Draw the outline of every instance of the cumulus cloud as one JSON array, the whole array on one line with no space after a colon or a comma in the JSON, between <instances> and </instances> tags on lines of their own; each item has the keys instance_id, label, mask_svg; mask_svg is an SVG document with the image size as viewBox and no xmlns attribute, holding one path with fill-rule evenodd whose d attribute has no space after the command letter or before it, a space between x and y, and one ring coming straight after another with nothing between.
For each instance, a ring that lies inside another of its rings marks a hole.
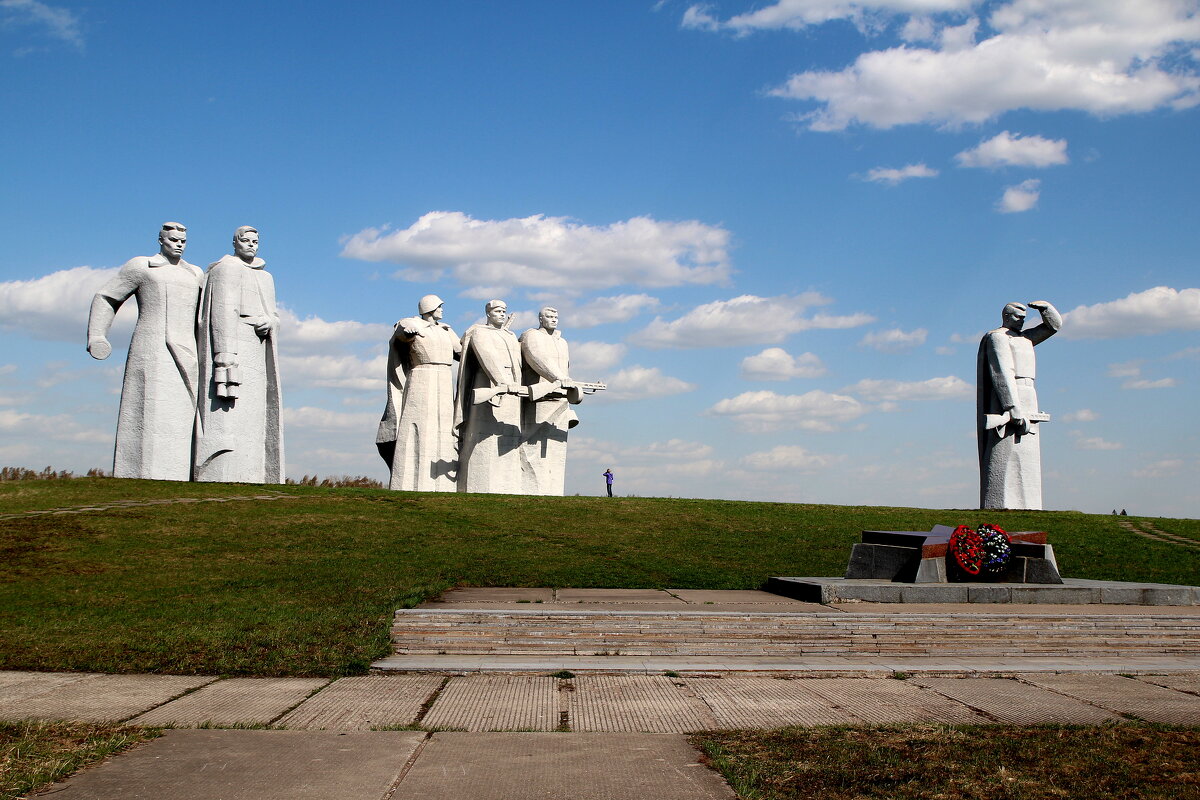
<instances>
[{"instance_id":1,"label":"cumulus cloud","mask_svg":"<svg viewBox=\"0 0 1200 800\"><path fill-rule=\"evenodd\" d=\"M301 356L284 354L281 358L281 371L284 381L294 386L348 389L360 391L377 391L383 397L387 359L386 355L365 359L350 355L307 355Z\"/></svg>"},{"instance_id":2,"label":"cumulus cloud","mask_svg":"<svg viewBox=\"0 0 1200 800\"><path fill-rule=\"evenodd\" d=\"M957 153L955 159L961 167L983 167L1020 166L1040 168L1068 163L1067 139L1053 140L1037 136L1012 135L1008 130L982 142L974 148Z\"/></svg>"},{"instance_id":3,"label":"cumulus cloud","mask_svg":"<svg viewBox=\"0 0 1200 800\"><path fill-rule=\"evenodd\" d=\"M280 322L279 344L283 353L311 354L315 351L327 352L340 349L353 343L369 342L385 345L392 335L394 325L381 323L365 323L351 320L328 321L312 315L301 319L287 307L279 304Z\"/></svg>"},{"instance_id":4,"label":"cumulus cloud","mask_svg":"<svg viewBox=\"0 0 1200 800\"><path fill-rule=\"evenodd\" d=\"M869 408L853 397L814 390L800 395L783 395L770 391L745 392L735 397L721 400L707 411L707 415L730 418L742 429L752 432L768 432L787 429L800 429L821 432L831 432L865 414Z\"/></svg>"},{"instance_id":5,"label":"cumulus cloud","mask_svg":"<svg viewBox=\"0 0 1200 800\"><path fill-rule=\"evenodd\" d=\"M43 32L51 38L71 45L80 50L84 49L84 40L80 17L68 9L44 3L39 0L0 0L0 29L7 27L28 26ZM17 51L19 55L29 51L24 49Z\"/></svg>"},{"instance_id":6,"label":"cumulus cloud","mask_svg":"<svg viewBox=\"0 0 1200 800\"><path fill-rule=\"evenodd\" d=\"M837 455L813 453L800 446L780 445L769 450L751 453L740 459L741 465L747 469L755 471L813 473L827 468L840 461L845 460L845 456Z\"/></svg>"},{"instance_id":7,"label":"cumulus cloud","mask_svg":"<svg viewBox=\"0 0 1200 800\"><path fill-rule=\"evenodd\" d=\"M72 414L46 415L25 412L13 409L0 409L0 430L12 436L26 436L35 435L41 439L62 442L105 444L112 441L110 432L96 429L83 424Z\"/></svg>"},{"instance_id":8,"label":"cumulus cloud","mask_svg":"<svg viewBox=\"0 0 1200 800\"><path fill-rule=\"evenodd\" d=\"M36 279L0 282L0 328L18 331L36 338L58 341L81 342L86 331L87 319L93 297L103 284L117 274L118 268L95 269L88 265L56 271ZM114 325L114 333L129 330L136 315L136 299L126 303L130 310L122 309Z\"/></svg>"},{"instance_id":9,"label":"cumulus cloud","mask_svg":"<svg viewBox=\"0 0 1200 800\"><path fill-rule=\"evenodd\" d=\"M784 29L797 30L835 20L846 19L861 23L871 13L927 13L943 11L961 11L970 8L976 0L777 0L772 3L754 11L737 15L723 21L713 15L706 4L691 5L685 12L681 22L684 28L712 31L729 31L741 36L757 30L771 30Z\"/></svg>"},{"instance_id":10,"label":"cumulus cloud","mask_svg":"<svg viewBox=\"0 0 1200 800\"><path fill-rule=\"evenodd\" d=\"M402 264L398 277L415 281L439 280L448 277L465 286L561 287L571 289L597 289L626 284L663 287L680 285L724 283L729 277L729 231L696 221L666 222L639 216L603 227L586 225L561 217L534 216L501 220L477 220L461 212L438 211L427 213L406 229L390 231L377 228L364 229L344 242L343 257Z\"/></svg>"},{"instance_id":11,"label":"cumulus cloud","mask_svg":"<svg viewBox=\"0 0 1200 800\"><path fill-rule=\"evenodd\" d=\"M637 365L620 370L607 381L608 390L598 394L597 399L604 401L626 401L668 396L687 392L697 389L696 385L674 377L664 375L659 367L648 368Z\"/></svg>"},{"instance_id":12,"label":"cumulus cloud","mask_svg":"<svg viewBox=\"0 0 1200 800\"><path fill-rule=\"evenodd\" d=\"M1112 301L1078 307L1064 315L1062 334L1070 338L1113 338L1187 330L1200 330L1200 287L1177 290L1162 285Z\"/></svg>"},{"instance_id":13,"label":"cumulus cloud","mask_svg":"<svg viewBox=\"0 0 1200 800\"><path fill-rule=\"evenodd\" d=\"M344 412L309 406L295 408L284 407L284 422L286 426L296 430L334 432L358 432L366 436L373 436L379 424L379 414L375 412Z\"/></svg>"},{"instance_id":14,"label":"cumulus cloud","mask_svg":"<svg viewBox=\"0 0 1200 800\"><path fill-rule=\"evenodd\" d=\"M1090 422L1098 420L1101 415L1090 409L1085 408L1074 412L1063 414L1061 418L1063 422Z\"/></svg>"},{"instance_id":15,"label":"cumulus cloud","mask_svg":"<svg viewBox=\"0 0 1200 800\"><path fill-rule=\"evenodd\" d=\"M680 478L685 479L704 477L721 471L724 466L722 461L713 457L714 451L710 445L678 439L629 446L585 437L572 437L572 460L605 465L615 471L618 490L621 486L632 487L651 485L661 486L664 479Z\"/></svg>"},{"instance_id":16,"label":"cumulus cloud","mask_svg":"<svg viewBox=\"0 0 1200 800\"><path fill-rule=\"evenodd\" d=\"M893 410L893 404L899 401L923 401L966 398L975 396L975 391L971 384L955 376L934 377L923 381L904 381L888 379L864 379L842 389L842 391L857 395L868 401L881 403L884 410Z\"/></svg>"},{"instance_id":17,"label":"cumulus cloud","mask_svg":"<svg viewBox=\"0 0 1200 800\"><path fill-rule=\"evenodd\" d=\"M1122 385L1122 389L1145 390L1176 387L1177 381L1173 378L1168 377L1155 380L1145 379L1136 379L1125 381Z\"/></svg>"},{"instance_id":18,"label":"cumulus cloud","mask_svg":"<svg viewBox=\"0 0 1200 800\"><path fill-rule=\"evenodd\" d=\"M1074 446L1076 449L1085 450L1106 451L1122 449L1123 445L1120 443L1107 441L1100 437L1086 437L1077 431L1070 432L1074 438Z\"/></svg>"},{"instance_id":19,"label":"cumulus cloud","mask_svg":"<svg viewBox=\"0 0 1200 800\"><path fill-rule=\"evenodd\" d=\"M858 343L863 346L871 347L882 352L891 353L905 352L921 345L926 341L928 330L921 328L906 332L898 328L869 332Z\"/></svg>"},{"instance_id":20,"label":"cumulus cloud","mask_svg":"<svg viewBox=\"0 0 1200 800\"><path fill-rule=\"evenodd\" d=\"M1036 179L1030 179L1013 186L1006 187L1004 192L996 207L1000 213L1018 213L1030 210L1036 206L1040 196L1040 181Z\"/></svg>"},{"instance_id":21,"label":"cumulus cloud","mask_svg":"<svg viewBox=\"0 0 1200 800\"><path fill-rule=\"evenodd\" d=\"M794 357L782 348L772 346L755 355L747 357L741 362L741 376L748 380L775 380L782 381L797 378L810 378L819 377L827 373L826 367L818 356L809 351Z\"/></svg>"},{"instance_id":22,"label":"cumulus cloud","mask_svg":"<svg viewBox=\"0 0 1200 800\"><path fill-rule=\"evenodd\" d=\"M933 18L933 30L912 30L938 42L930 47L902 46L866 52L841 71L812 70L796 74L771 92L777 96L816 103L817 109L800 116L815 131L836 131L856 124L885 128L907 124L957 125L983 122L1005 112L1024 108L1044 111L1077 110L1103 116L1150 111L1162 107L1191 107L1200 99L1200 77L1181 58L1200 38L1200 16L1194 15L1194 4L1172 0L1090 0L1086 2L1047 2L1043 0L1016 0L995 5L986 19L986 35L978 36L974 17L964 25L947 24L954 17ZM798 27L794 24L767 25L763 14L753 27L748 19L719 23L698 11L691 27L709 28ZM892 4L879 4L888 11L921 11ZM754 13L783 11L783 2ZM819 15L793 15L815 25ZM825 6L797 0L796 7Z\"/></svg>"},{"instance_id":23,"label":"cumulus cloud","mask_svg":"<svg viewBox=\"0 0 1200 800\"><path fill-rule=\"evenodd\" d=\"M1107 373L1109 377L1135 377L1140 375L1144 361L1141 359L1135 359L1130 361L1113 363L1108 366Z\"/></svg>"},{"instance_id":24,"label":"cumulus cloud","mask_svg":"<svg viewBox=\"0 0 1200 800\"><path fill-rule=\"evenodd\" d=\"M1183 470L1185 463L1183 459L1173 458L1157 460L1133 471L1133 476L1137 478L1162 478L1176 476Z\"/></svg>"},{"instance_id":25,"label":"cumulus cloud","mask_svg":"<svg viewBox=\"0 0 1200 800\"><path fill-rule=\"evenodd\" d=\"M658 299L646 294L623 294L609 297L597 297L580 306L570 309L570 319L563 322L573 328L587 328L610 323L627 321L640 314L658 307L661 303Z\"/></svg>"},{"instance_id":26,"label":"cumulus cloud","mask_svg":"<svg viewBox=\"0 0 1200 800\"><path fill-rule=\"evenodd\" d=\"M627 350L624 344L595 341L570 342L570 372L581 380L595 380L584 376L598 375L620 363Z\"/></svg>"},{"instance_id":27,"label":"cumulus cloud","mask_svg":"<svg viewBox=\"0 0 1200 800\"><path fill-rule=\"evenodd\" d=\"M939 171L929 167L923 163L913 163L900 168L892 168L878 167L870 169L863 180L870 182L878 182L894 186L910 178L932 178L939 175Z\"/></svg>"},{"instance_id":28,"label":"cumulus cloud","mask_svg":"<svg viewBox=\"0 0 1200 800\"><path fill-rule=\"evenodd\" d=\"M855 327L873 322L874 318L864 313L841 316L822 314L804 315L810 308L831 303L830 299L816 292L807 292L796 296L763 297L746 295L701 305L679 318L669 322L657 317L645 328L629 337L629 341L649 348L688 348L779 343L792 333L812 329L838 329Z\"/></svg>"}]
</instances>

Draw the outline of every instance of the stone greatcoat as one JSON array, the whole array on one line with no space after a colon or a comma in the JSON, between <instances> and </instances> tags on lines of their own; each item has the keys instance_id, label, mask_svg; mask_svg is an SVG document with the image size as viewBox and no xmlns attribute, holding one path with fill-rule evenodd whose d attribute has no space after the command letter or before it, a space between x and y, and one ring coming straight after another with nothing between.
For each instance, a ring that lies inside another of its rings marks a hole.
<instances>
[{"instance_id":1,"label":"stone greatcoat","mask_svg":"<svg viewBox=\"0 0 1200 800\"><path fill-rule=\"evenodd\" d=\"M463 336L455 423L460 433L458 492L522 494L522 460L521 399L518 395L503 393L481 403L474 403L475 389L491 389L503 384L520 386L522 372L520 346L515 336L510 331L485 324L475 324Z\"/></svg>"},{"instance_id":2,"label":"stone greatcoat","mask_svg":"<svg viewBox=\"0 0 1200 800\"><path fill-rule=\"evenodd\" d=\"M541 398L526 402L523 417L525 440L523 455L524 494L563 496L564 490L568 430L579 423L578 417L569 405L581 403L582 393L579 389L555 390L542 394L548 383L569 380L569 346L558 330L548 333L543 327L526 330L521 337L524 384L535 388L534 396Z\"/></svg>"},{"instance_id":3,"label":"stone greatcoat","mask_svg":"<svg viewBox=\"0 0 1200 800\"><path fill-rule=\"evenodd\" d=\"M272 276L264 270L265 262L257 257L249 266L234 255L225 255L207 269L201 305L198 334L202 396L198 409L195 448L195 480L258 483L282 483L284 475L281 395L276 337L279 319ZM214 377L215 360L219 353L236 365L240 380L237 399L217 397ZM253 325L266 319L275 325L267 336L260 336Z\"/></svg>"},{"instance_id":4,"label":"stone greatcoat","mask_svg":"<svg viewBox=\"0 0 1200 800\"><path fill-rule=\"evenodd\" d=\"M195 414L198 374L195 323L203 272L197 267L181 259L175 266L163 255L134 258L121 267L117 275L100 289L93 299L88 326L89 339L106 336L119 306L132 295L137 297L138 318L130 344L123 381L116 436L113 472L116 477L187 481L191 476L191 435Z\"/></svg>"},{"instance_id":5,"label":"stone greatcoat","mask_svg":"<svg viewBox=\"0 0 1200 800\"><path fill-rule=\"evenodd\" d=\"M1044 322L1033 328L1022 331L1013 331L1004 327L988 332L981 341L977 359L977 427L980 468L980 509L1042 509L1040 445L1036 424L1032 424L1028 433L1021 433L1010 423L988 431L985 426L986 415L1017 411L1017 416L1025 417L1040 410L1035 389L1036 361L1033 347L1058 332L1056 328Z\"/></svg>"},{"instance_id":6,"label":"stone greatcoat","mask_svg":"<svg viewBox=\"0 0 1200 800\"><path fill-rule=\"evenodd\" d=\"M389 346L388 374L388 399L377 435L377 446L391 473L389 488L395 490L422 491L457 491L456 477L458 468L457 447L454 424L453 366L461 351L460 339L447 324L414 317L398 321ZM419 330L419 335L407 335L405 328Z\"/></svg>"}]
</instances>

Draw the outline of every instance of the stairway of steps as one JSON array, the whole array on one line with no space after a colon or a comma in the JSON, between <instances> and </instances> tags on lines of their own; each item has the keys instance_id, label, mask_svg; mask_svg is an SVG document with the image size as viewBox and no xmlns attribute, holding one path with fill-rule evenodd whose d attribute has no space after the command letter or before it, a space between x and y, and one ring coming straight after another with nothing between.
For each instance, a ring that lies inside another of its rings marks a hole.
<instances>
[{"instance_id":1,"label":"stairway of steps","mask_svg":"<svg viewBox=\"0 0 1200 800\"><path fill-rule=\"evenodd\" d=\"M749 613L543 610L408 609L397 611L390 636L395 654L519 655L762 656L829 655L864 655L1050 657L1200 655L1200 618L1164 615L1004 614Z\"/></svg>"}]
</instances>

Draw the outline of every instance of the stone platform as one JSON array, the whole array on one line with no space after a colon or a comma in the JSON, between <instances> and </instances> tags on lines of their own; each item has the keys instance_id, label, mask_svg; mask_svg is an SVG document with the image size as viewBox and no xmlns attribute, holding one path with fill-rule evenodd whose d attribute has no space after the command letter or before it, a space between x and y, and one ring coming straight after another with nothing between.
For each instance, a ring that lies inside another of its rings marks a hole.
<instances>
[{"instance_id":1,"label":"stone platform","mask_svg":"<svg viewBox=\"0 0 1200 800\"><path fill-rule=\"evenodd\" d=\"M1144 606L1200 606L1200 587L1177 585L1063 578L1061 583L992 583L988 582L952 583L907 583L884 579L859 579L824 577L771 577L765 586L768 591L805 602L831 604L861 601L877 603L1066 604L1102 604Z\"/></svg>"}]
</instances>

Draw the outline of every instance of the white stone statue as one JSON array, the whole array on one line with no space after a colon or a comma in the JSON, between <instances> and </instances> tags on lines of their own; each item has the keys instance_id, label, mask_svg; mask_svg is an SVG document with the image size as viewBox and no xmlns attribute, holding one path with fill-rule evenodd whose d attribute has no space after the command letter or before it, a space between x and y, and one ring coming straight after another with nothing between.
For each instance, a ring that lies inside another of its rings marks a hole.
<instances>
[{"instance_id":1,"label":"white stone statue","mask_svg":"<svg viewBox=\"0 0 1200 800\"><path fill-rule=\"evenodd\" d=\"M130 259L93 298L88 323L88 352L96 359L106 359L112 350L106 337L119 307L132 295L137 297L138 318L129 349L122 389L116 436L113 472L116 477L189 481L192 462L191 434L195 416L198 374L195 322L203 271L182 259L187 240L186 227L176 222L165 222L159 232L160 254Z\"/></svg>"},{"instance_id":2,"label":"white stone statue","mask_svg":"<svg viewBox=\"0 0 1200 800\"><path fill-rule=\"evenodd\" d=\"M1036 362L1033 348L1057 332L1062 324L1061 315L1045 300L1028 303L1041 314L1042 323L1033 328L1022 331L1027 309L1022 303L1009 303L1003 308L1002 326L985 334L980 344L977 361L977 428L980 465L980 507L986 509L1042 509L1040 446L1037 426L1050 417L1040 411L1035 388Z\"/></svg>"},{"instance_id":3,"label":"white stone statue","mask_svg":"<svg viewBox=\"0 0 1200 800\"><path fill-rule=\"evenodd\" d=\"M492 299L485 307L488 322L471 326L463 336L455 422L460 442L457 488L459 492L521 494L523 490L522 457L521 401L529 392L522 384L521 349L517 339L508 329L509 321L506 302Z\"/></svg>"},{"instance_id":4,"label":"white stone statue","mask_svg":"<svg viewBox=\"0 0 1200 800\"><path fill-rule=\"evenodd\" d=\"M419 316L402 319L397 323L389 344L387 405L377 433L377 445L391 472L389 488L396 490L423 491L455 491L458 465L454 419L453 366L463 349L458 335L443 321L443 301L435 295L425 295L418 303Z\"/></svg>"},{"instance_id":5,"label":"white stone statue","mask_svg":"<svg viewBox=\"0 0 1200 800\"><path fill-rule=\"evenodd\" d=\"M205 279L199 321L200 384L205 388L198 409L195 448L195 480L279 484L283 481L282 407L276 338L279 322L273 280L257 254L259 239L257 230L247 225L236 229L233 240L235 255L226 255L209 266Z\"/></svg>"},{"instance_id":6,"label":"white stone statue","mask_svg":"<svg viewBox=\"0 0 1200 800\"><path fill-rule=\"evenodd\" d=\"M539 327L529 329L520 336L524 383L532 389L526 402L523 417L524 442L523 471L525 482L522 493L561 496L564 492L568 430L576 426L580 420L570 405L581 403L583 390L572 383L569 373L569 346L558 330L558 310L546 306L539 313Z\"/></svg>"}]
</instances>

